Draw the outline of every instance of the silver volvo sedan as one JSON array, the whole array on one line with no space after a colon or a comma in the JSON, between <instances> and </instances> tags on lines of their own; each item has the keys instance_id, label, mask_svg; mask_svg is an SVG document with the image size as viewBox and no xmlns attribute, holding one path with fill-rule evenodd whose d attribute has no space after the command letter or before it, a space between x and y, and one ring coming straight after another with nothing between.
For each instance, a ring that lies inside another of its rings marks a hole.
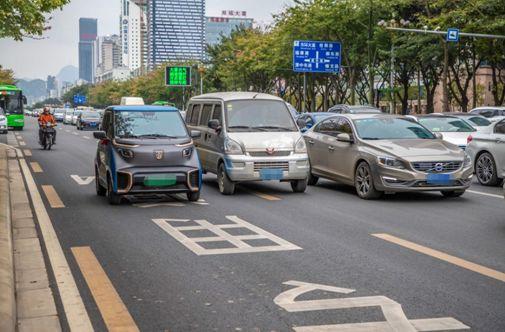
<instances>
[{"instance_id":1,"label":"silver volvo sedan","mask_svg":"<svg viewBox=\"0 0 505 332\"><path fill-rule=\"evenodd\" d=\"M473 174L472 162L469 156L457 146L443 140L440 135L436 135L414 120L400 116L365 114L359 115L343 114L323 120L307 132L305 136L311 166L309 180L309 185L315 185L321 177L354 185L359 196L364 199L378 198L383 192L430 191L439 191L446 197L460 197L470 185Z\"/></svg>"}]
</instances>

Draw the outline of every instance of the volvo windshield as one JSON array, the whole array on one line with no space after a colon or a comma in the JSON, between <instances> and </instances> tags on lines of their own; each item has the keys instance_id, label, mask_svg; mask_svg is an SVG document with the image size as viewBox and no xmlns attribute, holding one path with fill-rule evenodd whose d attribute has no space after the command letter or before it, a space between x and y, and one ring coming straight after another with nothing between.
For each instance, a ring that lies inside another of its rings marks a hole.
<instances>
[{"instance_id":1,"label":"volvo windshield","mask_svg":"<svg viewBox=\"0 0 505 332\"><path fill-rule=\"evenodd\" d=\"M269 100L239 100L226 103L227 127L228 132L253 132L298 131L297 127L285 103L281 101Z\"/></svg>"},{"instance_id":2,"label":"volvo windshield","mask_svg":"<svg viewBox=\"0 0 505 332\"><path fill-rule=\"evenodd\" d=\"M168 138L184 138L188 136L186 128L179 113L175 111L171 112L161 111L123 111L115 113L115 123L116 137L121 138L134 138L145 139Z\"/></svg>"},{"instance_id":3,"label":"volvo windshield","mask_svg":"<svg viewBox=\"0 0 505 332\"><path fill-rule=\"evenodd\" d=\"M428 130L416 122L401 118L369 118L363 119L354 120L358 135L362 140L384 140L407 139L435 139L435 136Z\"/></svg>"}]
</instances>

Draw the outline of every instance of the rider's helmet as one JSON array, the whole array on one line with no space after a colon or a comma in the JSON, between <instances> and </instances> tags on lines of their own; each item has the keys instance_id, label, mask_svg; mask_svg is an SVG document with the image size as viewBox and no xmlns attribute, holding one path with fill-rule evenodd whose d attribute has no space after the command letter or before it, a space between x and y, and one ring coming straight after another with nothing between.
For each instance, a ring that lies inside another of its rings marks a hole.
<instances>
[{"instance_id":1,"label":"rider's helmet","mask_svg":"<svg viewBox=\"0 0 505 332\"><path fill-rule=\"evenodd\" d=\"M49 114L49 108L48 107L44 107L43 110L43 114Z\"/></svg>"}]
</instances>

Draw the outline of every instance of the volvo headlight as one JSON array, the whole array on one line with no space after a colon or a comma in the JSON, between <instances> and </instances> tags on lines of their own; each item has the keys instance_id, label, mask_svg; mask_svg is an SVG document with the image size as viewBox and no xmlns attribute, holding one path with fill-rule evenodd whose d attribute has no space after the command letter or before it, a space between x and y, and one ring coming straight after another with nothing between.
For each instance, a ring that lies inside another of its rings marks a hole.
<instances>
[{"instance_id":1,"label":"volvo headlight","mask_svg":"<svg viewBox=\"0 0 505 332\"><path fill-rule=\"evenodd\" d=\"M379 164L380 165L385 167L401 169L405 169L404 163L401 161L395 158L391 157L377 157L377 161Z\"/></svg>"},{"instance_id":2,"label":"volvo headlight","mask_svg":"<svg viewBox=\"0 0 505 332\"><path fill-rule=\"evenodd\" d=\"M305 141L303 137L301 137L296 143L294 149L296 154L297 153L307 153L307 147Z\"/></svg>"},{"instance_id":3,"label":"volvo headlight","mask_svg":"<svg viewBox=\"0 0 505 332\"><path fill-rule=\"evenodd\" d=\"M464 165L464 167L468 167L472 165L472 160L469 154L465 152Z\"/></svg>"},{"instance_id":4,"label":"volvo headlight","mask_svg":"<svg viewBox=\"0 0 505 332\"><path fill-rule=\"evenodd\" d=\"M235 141L231 139L227 138L224 143L224 149L227 154L233 154L237 155L244 154L244 152L241 145Z\"/></svg>"}]
</instances>

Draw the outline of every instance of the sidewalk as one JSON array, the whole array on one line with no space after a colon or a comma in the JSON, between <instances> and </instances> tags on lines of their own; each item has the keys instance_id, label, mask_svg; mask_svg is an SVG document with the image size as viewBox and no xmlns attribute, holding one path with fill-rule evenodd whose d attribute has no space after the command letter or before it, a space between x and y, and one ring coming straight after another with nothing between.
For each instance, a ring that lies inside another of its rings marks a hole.
<instances>
[{"instance_id":1,"label":"sidewalk","mask_svg":"<svg viewBox=\"0 0 505 332\"><path fill-rule=\"evenodd\" d=\"M34 217L21 172L18 158L23 158L22 152L0 144L0 331L4 332L19 331L61 331L60 324L51 287L35 222ZM8 142L12 143L16 142L14 135L9 133Z\"/></svg>"}]
</instances>

